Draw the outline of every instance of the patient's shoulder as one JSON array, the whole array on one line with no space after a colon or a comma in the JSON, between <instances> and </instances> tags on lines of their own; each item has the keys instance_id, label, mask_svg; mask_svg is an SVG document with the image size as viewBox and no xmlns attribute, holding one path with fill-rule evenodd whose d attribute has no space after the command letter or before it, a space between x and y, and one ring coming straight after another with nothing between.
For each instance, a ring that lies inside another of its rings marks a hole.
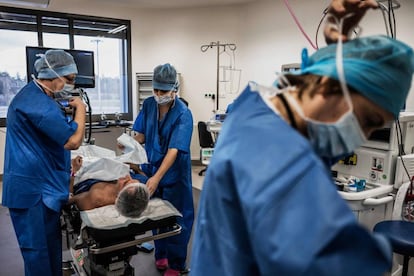
<instances>
[{"instance_id":1,"label":"patient's shoulder","mask_svg":"<svg viewBox=\"0 0 414 276\"><path fill-rule=\"evenodd\" d=\"M117 184L100 182L96 183L90 191L90 194L89 199L93 202L94 208L96 208L112 204L116 203L115 202L116 197L118 193L116 185Z\"/></svg>"}]
</instances>

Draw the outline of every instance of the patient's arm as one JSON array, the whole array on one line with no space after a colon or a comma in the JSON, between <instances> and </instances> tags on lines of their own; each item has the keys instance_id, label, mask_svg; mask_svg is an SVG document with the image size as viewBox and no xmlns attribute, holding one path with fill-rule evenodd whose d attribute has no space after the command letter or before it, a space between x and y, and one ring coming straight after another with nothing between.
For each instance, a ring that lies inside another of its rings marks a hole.
<instances>
[{"instance_id":1,"label":"patient's arm","mask_svg":"<svg viewBox=\"0 0 414 276\"><path fill-rule=\"evenodd\" d=\"M83 163L82 157L78 155L79 156L77 156L71 160L71 162L72 172L75 173L80 169Z\"/></svg>"},{"instance_id":2,"label":"patient's arm","mask_svg":"<svg viewBox=\"0 0 414 276\"><path fill-rule=\"evenodd\" d=\"M78 194L73 196L69 199L68 204L76 204L79 210L88 210L96 208L92 197L90 192L84 192L80 194Z\"/></svg>"},{"instance_id":3,"label":"patient's arm","mask_svg":"<svg viewBox=\"0 0 414 276\"><path fill-rule=\"evenodd\" d=\"M78 155L79 156L77 156L71 160L71 175L70 179L69 192L72 193L73 193L74 178L74 174L80 169L83 163L82 157Z\"/></svg>"}]
</instances>

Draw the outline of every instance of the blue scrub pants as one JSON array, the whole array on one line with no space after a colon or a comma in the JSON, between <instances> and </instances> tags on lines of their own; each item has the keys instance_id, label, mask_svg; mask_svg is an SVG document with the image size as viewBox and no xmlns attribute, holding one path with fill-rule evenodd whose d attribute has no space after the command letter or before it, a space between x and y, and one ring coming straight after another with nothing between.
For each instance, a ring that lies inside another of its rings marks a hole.
<instances>
[{"instance_id":1,"label":"blue scrub pants","mask_svg":"<svg viewBox=\"0 0 414 276\"><path fill-rule=\"evenodd\" d=\"M24 261L25 269L25 276L58 276L62 275L62 241L60 225L60 213L54 211L50 209L40 200L36 205L30 208L25 209L9 208L11 218Z\"/></svg>"},{"instance_id":2,"label":"blue scrub pants","mask_svg":"<svg viewBox=\"0 0 414 276\"><path fill-rule=\"evenodd\" d=\"M170 202L183 216L177 219L177 223L183 228L179 235L172 236L167 238L154 241L155 247L155 260L167 258L169 263L170 268L181 271L185 269L186 267L187 248L191 233L194 219L194 210L192 194L192 188L181 187L176 184L177 187L174 186L166 188L159 188L154 196L161 198Z\"/></svg>"}]
</instances>

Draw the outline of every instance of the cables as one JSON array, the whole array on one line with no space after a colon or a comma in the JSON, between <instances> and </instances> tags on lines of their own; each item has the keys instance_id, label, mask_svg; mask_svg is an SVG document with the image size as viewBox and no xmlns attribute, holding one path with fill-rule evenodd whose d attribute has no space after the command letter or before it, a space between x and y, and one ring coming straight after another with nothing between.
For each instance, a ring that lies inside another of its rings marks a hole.
<instances>
[{"instance_id":1,"label":"cables","mask_svg":"<svg viewBox=\"0 0 414 276\"><path fill-rule=\"evenodd\" d=\"M396 39L396 22L394 10L400 8L400 3L396 0L377 0L378 3L383 15L387 36ZM408 189L405 200L410 201L414 199L413 188L414 176L410 176L410 174L404 161L403 155L406 155L403 142L403 135L399 119L395 120L396 132L398 147L398 155L400 159L405 172L410 182L410 186Z\"/></svg>"},{"instance_id":2,"label":"cables","mask_svg":"<svg viewBox=\"0 0 414 276\"><path fill-rule=\"evenodd\" d=\"M316 33L315 36L316 49L319 49L318 40L318 36L319 30L322 24L322 23L327 15L328 13L329 6L325 8L323 12L323 15L317 27Z\"/></svg>"},{"instance_id":3,"label":"cables","mask_svg":"<svg viewBox=\"0 0 414 276\"><path fill-rule=\"evenodd\" d=\"M394 38L396 38L396 22L394 10L400 8L400 3L396 0L377 0L381 11L383 15L387 36ZM298 27L310 44L315 50L319 50L318 40L318 36L319 30L325 18L328 13L329 6L324 9L322 17L317 27L315 38L315 45L311 40L304 30L299 21L295 15L288 1L289 0L283 0L288 10L295 22ZM357 36L359 32L358 33L355 29L354 32Z\"/></svg>"},{"instance_id":4,"label":"cables","mask_svg":"<svg viewBox=\"0 0 414 276\"><path fill-rule=\"evenodd\" d=\"M295 15L290 5L289 4L288 0L284 0L284 2L289 12L300 30L305 37L313 48L316 50L318 49L317 47L311 40L302 27L299 21Z\"/></svg>"},{"instance_id":5,"label":"cables","mask_svg":"<svg viewBox=\"0 0 414 276\"><path fill-rule=\"evenodd\" d=\"M400 122L398 118L395 121L395 127L397 140L398 148L398 157L400 157L401 162L405 172L410 182L410 186L408 189L408 191L406 196L406 200L410 200L414 199L413 188L414 176L410 176L410 174L404 161L403 156L406 155L403 142L403 135Z\"/></svg>"},{"instance_id":6,"label":"cables","mask_svg":"<svg viewBox=\"0 0 414 276\"><path fill-rule=\"evenodd\" d=\"M399 8L401 6L399 2L396 0L377 0L378 3L381 10L383 14L384 21L387 35L391 37L392 38L396 38L396 22L394 10Z\"/></svg>"},{"instance_id":7,"label":"cables","mask_svg":"<svg viewBox=\"0 0 414 276\"><path fill-rule=\"evenodd\" d=\"M92 133L92 109L91 107L89 98L87 94L83 89L79 88L79 91L81 99L84 101L87 106L87 113L89 124L88 128L88 132L85 132L85 137L84 142L87 144L89 144L91 139Z\"/></svg>"}]
</instances>

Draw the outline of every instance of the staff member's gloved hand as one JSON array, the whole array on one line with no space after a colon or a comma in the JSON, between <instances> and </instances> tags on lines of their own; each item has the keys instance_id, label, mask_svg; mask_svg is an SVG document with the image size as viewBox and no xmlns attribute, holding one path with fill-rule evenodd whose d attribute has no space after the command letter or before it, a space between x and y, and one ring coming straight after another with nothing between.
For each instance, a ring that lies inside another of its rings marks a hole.
<instances>
[{"instance_id":1,"label":"staff member's gloved hand","mask_svg":"<svg viewBox=\"0 0 414 276\"><path fill-rule=\"evenodd\" d=\"M374 0L332 0L331 4L327 12L334 16L338 20L344 16L352 13L352 15L344 20L342 34L340 34L336 24L335 20L331 15L327 19L328 23L325 26L324 32L326 43L328 44L337 42L339 38L340 39L345 42L349 39L348 36L351 31L356 27L368 9L375 9L378 7L378 3Z\"/></svg>"},{"instance_id":2,"label":"staff member's gloved hand","mask_svg":"<svg viewBox=\"0 0 414 276\"><path fill-rule=\"evenodd\" d=\"M150 194L150 196L152 196L156 190L159 184L160 180L155 175L152 177L150 177L146 183L146 185Z\"/></svg>"},{"instance_id":3,"label":"staff member's gloved hand","mask_svg":"<svg viewBox=\"0 0 414 276\"><path fill-rule=\"evenodd\" d=\"M77 109L77 110L81 109L85 111L86 111L86 105L82 100L80 97L74 97L69 100L69 105L72 107Z\"/></svg>"}]
</instances>

